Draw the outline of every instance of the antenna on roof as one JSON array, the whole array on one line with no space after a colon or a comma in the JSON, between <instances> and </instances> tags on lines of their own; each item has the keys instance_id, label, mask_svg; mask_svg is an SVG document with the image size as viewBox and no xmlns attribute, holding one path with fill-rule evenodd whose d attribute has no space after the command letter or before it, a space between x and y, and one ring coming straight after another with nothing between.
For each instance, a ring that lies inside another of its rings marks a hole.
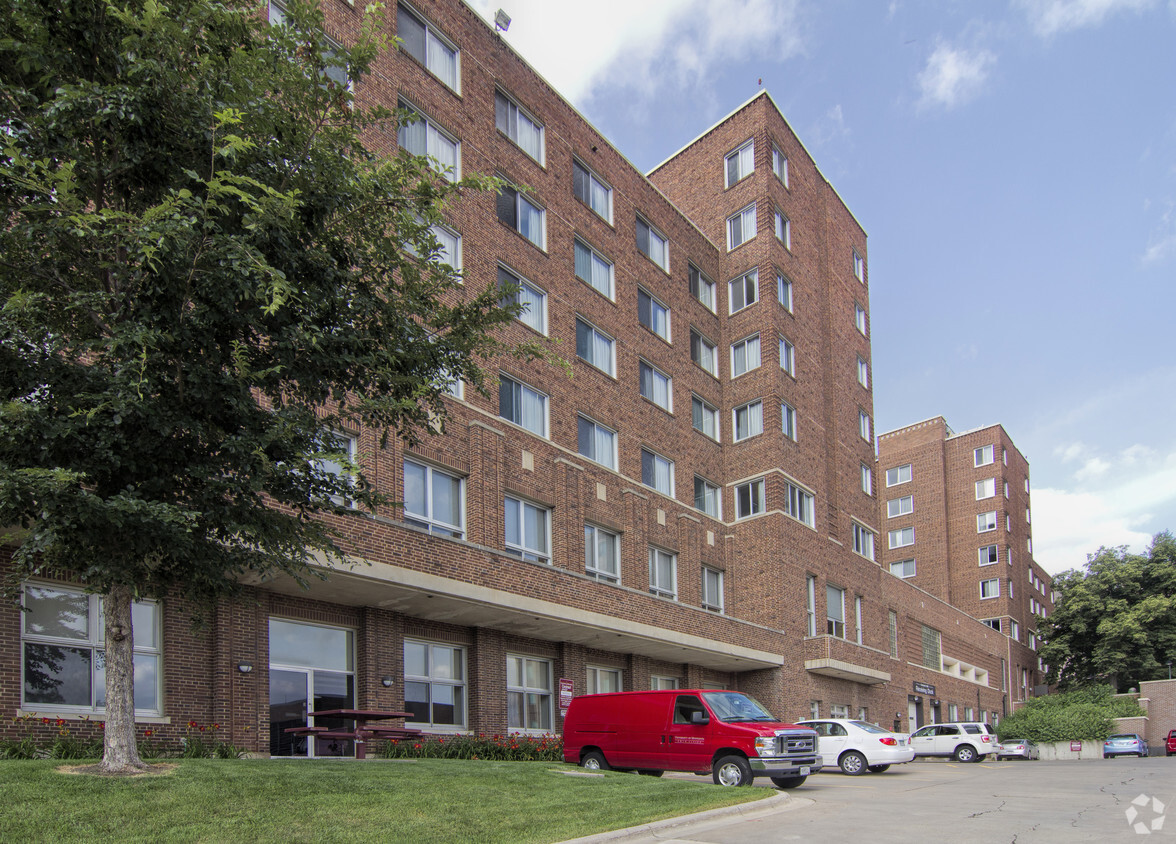
<instances>
[{"instance_id":1,"label":"antenna on roof","mask_svg":"<svg viewBox=\"0 0 1176 844\"><path fill-rule=\"evenodd\" d=\"M512 19L506 14L504 10L500 8L496 12L494 21L496 30L504 32L508 30Z\"/></svg>"}]
</instances>

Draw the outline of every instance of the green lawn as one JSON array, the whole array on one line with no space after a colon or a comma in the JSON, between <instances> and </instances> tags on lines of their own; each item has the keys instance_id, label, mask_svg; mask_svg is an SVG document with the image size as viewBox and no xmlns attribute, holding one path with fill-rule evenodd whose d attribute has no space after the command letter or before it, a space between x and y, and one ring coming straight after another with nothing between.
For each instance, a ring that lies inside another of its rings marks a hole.
<instances>
[{"instance_id":1,"label":"green lawn","mask_svg":"<svg viewBox=\"0 0 1176 844\"><path fill-rule=\"evenodd\" d=\"M747 788L727 789L712 785L610 772L601 777L567 776L578 769L564 764L439 760L302 761L298 760L182 760L169 776L106 778L58 773L61 760L0 761L0 841L118 841L287 842L295 841L528 842L552 842L766 797L772 790Z\"/></svg>"}]
</instances>

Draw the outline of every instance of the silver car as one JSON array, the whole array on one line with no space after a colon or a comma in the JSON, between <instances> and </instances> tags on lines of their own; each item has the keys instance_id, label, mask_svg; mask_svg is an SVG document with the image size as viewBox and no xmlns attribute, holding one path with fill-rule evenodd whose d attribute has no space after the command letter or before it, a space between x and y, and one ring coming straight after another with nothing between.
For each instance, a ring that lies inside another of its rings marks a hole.
<instances>
[{"instance_id":1,"label":"silver car","mask_svg":"<svg viewBox=\"0 0 1176 844\"><path fill-rule=\"evenodd\" d=\"M1040 758L1038 746L1034 742L1023 739L1007 739L999 742L996 751L997 759L1012 759L1016 758L1028 760L1036 760Z\"/></svg>"}]
</instances>

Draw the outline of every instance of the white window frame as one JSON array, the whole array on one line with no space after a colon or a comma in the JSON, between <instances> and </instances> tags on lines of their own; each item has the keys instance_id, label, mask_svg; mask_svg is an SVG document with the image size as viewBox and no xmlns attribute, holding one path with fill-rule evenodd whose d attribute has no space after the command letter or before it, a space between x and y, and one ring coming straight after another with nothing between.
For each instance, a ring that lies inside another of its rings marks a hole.
<instances>
[{"instance_id":1,"label":"white window frame","mask_svg":"<svg viewBox=\"0 0 1176 844\"><path fill-rule=\"evenodd\" d=\"M759 435L763 433L763 403L761 399L757 399L732 409L732 430L733 442L741 442ZM744 424L742 428L742 436L740 421L742 415L744 419Z\"/></svg>"},{"instance_id":2,"label":"white window frame","mask_svg":"<svg viewBox=\"0 0 1176 844\"><path fill-rule=\"evenodd\" d=\"M447 38L441 35L429 21L414 8L404 3L398 3L398 20L397 31L400 35L399 11L403 10L425 29L425 57L417 56L402 44L400 49L423 65L432 75L456 93L461 94L461 51ZM440 70L438 59L443 54L451 54L453 59L453 79L449 79Z\"/></svg>"},{"instance_id":3,"label":"white window frame","mask_svg":"<svg viewBox=\"0 0 1176 844\"><path fill-rule=\"evenodd\" d=\"M621 534L589 523L585 523L585 570L588 575L601 582L619 583L621 578L620 555ZM599 562L603 556L611 559L611 571L600 567ZM607 548L611 543L611 554Z\"/></svg>"},{"instance_id":4,"label":"white window frame","mask_svg":"<svg viewBox=\"0 0 1176 844\"><path fill-rule=\"evenodd\" d=\"M847 634L845 618L845 589L831 584L826 584L826 614L827 618L826 635L843 639L847 638ZM840 617L835 616L835 611L839 611ZM834 705L833 710L838 708Z\"/></svg>"},{"instance_id":5,"label":"white window frame","mask_svg":"<svg viewBox=\"0 0 1176 844\"><path fill-rule=\"evenodd\" d=\"M915 545L915 527L907 527L892 529L888 532L888 548L893 549Z\"/></svg>"},{"instance_id":6,"label":"white window frame","mask_svg":"<svg viewBox=\"0 0 1176 844\"><path fill-rule=\"evenodd\" d=\"M522 151L542 166L545 165L545 127L526 109L519 105L513 97L498 88L495 93L495 118L496 128L503 136L508 138ZM522 129L528 128L537 140L537 150L530 149L521 141ZM503 106L501 115L499 107L500 100ZM505 126L500 120L505 119Z\"/></svg>"},{"instance_id":7,"label":"white window frame","mask_svg":"<svg viewBox=\"0 0 1176 844\"><path fill-rule=\"evenodd\" d=\"M664 235L644 217L637 214L637 246L639 251L664 271L669 272L668 238ZM647 231L648 243L647 248L642 248L641 237L641 232L643 228ZM658 249L654 248L655 240L658 245ZM658 256L653 253L660 253L660 261Z\"/></svg>"},{"instance_id":8,"label":"white window frame","mask_svg":"<svg viewBox=\"0 0 1176 844\"><path fill-rule=\"evenodd\" d=\"M859 410L859 433L862 439L871 443L872 422L868 414L863 410Z\"/></svg>"},{"instance_id":9,"label":"white window frame","mask_svg":"<svg viewBox=\"0 0 1176 844\"><path fill-rule=\"evenodd\" d=\"M496 215L500 222L511 227L518 234L530 243L545 252L546 248L546 209L528 199L523 192L514 185L508 183L501 186L499 193L500 199L508 194L513 194L514 212L514 223L502 219L496 205ZM524 228L523 222L525 215L523 210L528 210L537 216L538 226L536 237L532 237Z\"/></svg>"},{"instance_id":10,"label":"white window frame","mask_svg":"<svg viewBox=\"0 0 1176 844\"><path fill-rule=\"evenodd\" d=\"M577 414L577 440L578 452L581 456L615 471L618 465L618 442L617 432L613 429L603 425L582 414ZM588 454L583 450L584 444L580 442L581 423L590 427L592 438L591 443L592 453ZM600 447L603 441L608 443L608 454L600 455Z\"/></svg>"},{"instance_id":11,"label":"white window frame","mask_svg":"<svg viewBox=\"0 0 1176 844\"><path fill-rule=\"evenodd\" d=\"M872 468L863 462L861 465L861 488L864 493L871 496L874 494L873 485Z\"/></svg>"},{"instance_id":12,"label":"white window frame","mask_svg":"<svg viewBox=\"0 0 1176 844\"><path fill-rule=\"evenodd\" d=\"M691 329L690 348L692 361L705 372L717 378L717 345L712 342L698 331Z\"/></svg>"},{"instance_id":13,"label":"white window frame","mask_svg":"<svg viewBox=\"0 0 1176 844\"><path fill-rule=\"evenodd\" d=\"M464 730L468 724L469 708L469 700L467 680L467 656L465 646L407 637L402 641L405 651L411 646L424 647L426 674L410 674L407 653L404 659L404 678L406 698L408 683L419 683L428 686L429 720L423 721L406 719L406 723L416 727L428 727L431 732L456 732ZM455 698L460 697L462 716L460 722L454 723L435 722L433 709L435 697L434 687L444 687L461 692L453 692ZM437 672L434 657L434 648L455 651L460 657L461 677L446 676L446 672Z\"/></svg>"},{"instance_id":14,"label":"white window frame","mask_svg":"<svg viewBox=\"0 0 1176 844\"><path fill-rule=\"evenodd\" d=\"M697 510L717 519L722 520L722 500L721 487L696 474L694 480L694 505ZM702 498L703 506L699 508L699 489L702 485ZM707 509L707 502L712 502L714 507Z\"/></svg>"},{"instance_id":15,"label":"white window frame","mask_svg":"<svg viewBox=\"0 0 1176 844\"><path fill-rule=\"evenodd\" d=\"M716 442L720 441L721 434L720 427L720 415L717 408L696 394L692 394L692 427L697 431ZM711 430L707 431L706 420L711 420ZM700 412L696 412L696 408L700 408ZM702 420L700 428L699 422L700 418Z\"/></svg>"},{"instance_id":16,"label":"white window frame","mask_svg":"<svg viewBox=\"0 0 1176 844\"><path fill-rule=\"evenodd\" d=\"M886 470L886 486L889 487L895 486L910 482L913 476L913 468L911 463L907 463L899 466L892 467Z\"/></svg>"},{"instance_id":17,"label":"white window frame","mask_svg":"<svg viewBox=\"0 0 1176 844\"><path fill-rule=\"evenodd\" d=\"M701 604L704 609L720 613L724 612L724 571L706 566L702 566L701 573L702 577Z\"/></svg>"},{"instance_id":18,"label":"white window frame","mask_svg":"<svg viewBox=\"0 0 1176 844\"><path fill-rule=\"evenodd\" d=\"M434 223L430 228L431 233L437 240L440 247L436 258L440 263L450 266L456 274L461 274L463 261L462 250L462 238L459 232L448 226Z\"/></svg>"},{"instance_id":19,"label":"white window frame","mask_svg":"<svg viewBox=\"0 0 1176 844\"><path fill-rule=\"evenodd\" d=\"M730 350L730 356L731 378L733 379L759 368L762 363L762 352L759 332L732 343ZM737 368L737 360L742 362L742 369Z\"/></svg>"},{"instance_id":20,"label":"white window frame","mask_svg":"<svg viewBox=\"0 0 1176 844\"><path fill-rule=\"evenodd\" d=\"M573 193L576 198L583 202L595 213L611 225L613 221L613 191L610 185L601 178L590 168L577 158L573 158ZM576 192L576 168L583 171L587 196L582 196ZM605 209L598 208L596 203L597 197L603 195Z\"/></svg>"},{"instance_id":21,"label":"white window frame","mask_svg":"<svg viewBox=\"0 0 1176 844\"><path fill-rule=\"evenodd\" d=\"M995 478L988 478L979 480L975 482L975 496L976 500L983 500L995 497Z\"/></svg>"},{"instance_id":22,"label":"white window frame","mask_svg":"<svg viewBox=\"0 0 1176 844\"><path fill-rule=\"evenodd\" d=\"M549 430L549 396L531 387L522 381L504 373L500 373L500 398L499 417L535 434L547 439ZM517 421L501 414L501 398L502 382L507 382L519 386L519 403L520 415ZM542 426L540 431L526 425L523 420L522 409L522 400L529 394L533 395L542 407Z\"/></svg>"},{"instance_id":23,"label":"white window frame","mask_svg":"<svg viewBox=\"0 0 1176 844\"><path fill-rule=\"evenodd\" d=\"M669 306L643 288L638 286L638 311L639 323L649 331L668 343L672 342L671 329L671 312ZM649 322L642 318L643 298L648 300Z\"/></svg>"},{"instance_id":24,"label":"white window frame","mask_svg":"<svg viewBox=\"0 0 1176 844\"><path fill-rule=\"evenodd\" d=\"M778 300L784 309L790 313L793 313L793 282L783 273L777 271L777 294Z\"/></svg>"},{"instance_id":25,"label":"white window frame","mask_svg":"<svg viewBox=\"0 0 1176 844\"><path fill-rule=\"evenodd\" d=\"M812 575L806 575L806 618L807 622L806 631L807 636L813 637L817 636L815 599L816 585L816 578ZM819 717L819 712L814 715L814 717Z\"/></svg>"},{"instance_id":26,"label":"white window frame","mask_svg":"<svg viewBox=\"0 0 1176 844\"><path fill-rule=\"evenodd\" d=\"M815 528L815 496L811 492L788 481L785 485L785 514L791 518L811 528Z\"/></svg>"},{"instance_id":27,"label":"white window frame","mask_svg":"<svg viewBox=\"0 0 1176 844\"><path fill-rule=\"evenodd\" d=\"M586 684L585 689L587 694L596 694L623 691L622 676L622 670L617 668L591 665L587 665L586 670ZM607 677L608 682L601 683Z\"/></svg>"},{"instance_id":28,"label":"white window frame","mask_svg":"<svg viewBox=\"0 0 1176 844\"><path fill-rule=\"evenodd\" d=\"M551 508L509 495L504 497L504 543L507 553L527 561L548 565L552 563L551 544ZM543 537L546 548L532 548L526 545L528 515L534 518L541 514L543 518ZM519 527L519 539L512 542L507 534L506 513L512 508L516 511Z\"/></svg>"},{"instance_id":29,"label":"white window frame","mask_svg":"<svg viewBox=\"0 0 1176 844\"><path fill-rule=\"evenodd\" d=\"M503 297L503 302L509 304L523 303L524 308L515 318L520 322L542 335L547 336L547 293L511 269L500 263L498 276L500 288L504 283L503 274L507 275L517 289L513 292ZM533 308L530 302L524 302L523 299L529 299L533 302L538 302L539 308Z\"/></svg>"},{"instance_id":30,"label":"white window frame","mask_svg":"<svg viewBox=\"0 0 1176 844\"><path fill-rule=\"evenodd\" d=\"M887 512L888 518L896 518L913 512L913 495L907 495L887 501Z\"/></svg>"},{"instance_id":31,"label":"white window frame","mask_svg":"<svg viewBox=\"0 0 1176 844\"><path fill-rule=\"evenodd\" d=\"M408 464L425 471L424 487L425 513L417 513L409 510L407 483L406 479L403 512L403 520L436 535L465 539L465 479L455 474L437 469L422 461L405 458L403 470L406 478ZM435 477L439 475L449 481L456 481L459 509L459 524L450 524L436 517L433 511L433 497Z\"/></svg>"},{"instance_id":32,"label":"white window frame","mask_svg":"<svg viewBox=\"0 0 1176 844\"><path fill-rule=\"evenodd\" d=\"M981 600L1000 598L1000 578L992 578L981 580L979 586Z\"/></svg>"},{"instance_id":33,"label":"white window frame","mask_svg":"<svg viewBox=\"0 0 1176 844\"><path fill-rule=\"evenodd\" d=\"M786 338L780 335L779 340L779 361L781 369L791 376L796 377L795 366L795 346Z\"/></svg>"},{"instance_id":34,"label":"white window frame","mask_svg":"<svg viewBox=\"0 0 1176 844\"><path fill-rule=\"evenodd\" d=\"M576 348L577 358L612 377L616 377L616 339L601 331L592 324L578 315L575 319L576 327ZM581 345L580 341L582 329L587 341L586 347L581 355ZM604 360L597 360L600 350L604 348Z\"/></svg>"},{"instance_id":35,"label":"white window frame","mask_svg":"<svg viewBox=\"0 0 1176 844\"><path fill-rule=\"evenodd\" d=\"M777 240L782 243L787 250L791 251L792 247L791 234L791 224L790 219L777 208L774 212L774 233Z\"/></svg>"},{"instance_id":36,"label":"white window frame","mask_svg":"<svg viewBox=\"0 0 1176 844\"><path fill-rule=\"evenodd\" d=\"M857 359L857 379L859 384L865 389L869 389L869 365L860 355Z\"/></svg>"},{"instance_id":37,"label":"white window frame","mask_svg":"<svg viewBox=\"0 0 1176 844\"><path fill-rule=\"evenodd\" d=\"M661 675L651 675L650 680L650 690L674 690L680 688L680 679L676 677L672 677Z\"/></svg>"},{"instance_id":38,"label":"white window frame","mask_svg":"<svg viewBox=\"0 0 1176 844\"><path fill-rule=\"evenodd\" d=\"M532 686L527 683L528 664L533 663L546 665L546 675L549 682L554 687L554 667L551 660L526 656L521 654L507 653L506 658L508 662L506 677L508 727L510 731L526 734L543 735L551 732L554 724L552 708L554 695L551 687ZM524 722L527 718L529 699L533 698L538 710L539 718L537 725L523 724L509 724L511 709L509 704L511 695L522 695ZM509 681L511 673L509 663L512 659L518 661L520 682L513 684Z\"/></svg>"},{"instance_id":39,"label":"white window frame","mask_svg":"<svg viewBox=\"0 0 1176 844\"><path fill-rule=\"evenodd\" d=\"M639 358L639 394L660 408L670 413L673 413L673 380L671 376L644 359ZM649 388L647 393L647 383Z\"/></svg>"},{"instance_id":40,"label":"white window frame","mask_svg":"<svg viewBox=\"0 0 1176 844\"><path fill-rule=\"evenodd\" d=\"M852 249L852 253L854 277L860 282L865 283L865 265L864 258L860 255L856 249Z\"/></svg>"},{"instance_id":41,"label":"white window frame","mask_svg":"<svg viewBox=\"0 0 1176 844\"><path fill-rule=\"evenodd\" d=\"M890 563L889 568L891 574L902 579L908 579L916 576L917 567L916 560L913 558L897 561Z\"/></svg>"},{"instance_id":42,"label":"white window frame","mask_svg":"<svg viewBox=\"0 0 1176 844\"><path fill-rule=\"evenodd\" d=\"M729 300L729 313L734 314L754 304L759 301L758 269L752 269L731 280L728 284ZM738 288L740 295L736 297L735 292ZM736 306L737 301L741 303Z\"/></svg>"},{"instance_id":43,"label":"white window frame","mask_svg":"<svg viewBox=\"0 0 1176 844\"><path fill-rule=\"evenodd\" d=\"M782 430L785 436L795 442L798 441L797 410L788 403L782 401L781 406Z\"/></svg>"},{"instance_id":44,"label":"white window frame","mask_svg":"<svg viewBox=\"0 0 1176 844\"><path fill-rule=\"evenodd\" d=\"M789 186L789 176L788 159L774 142L771 146L772 162L772 170L774 174L787 189Z\"/></svg>"},{"instance_id":45,"label":"white window frame","mask_svg":"<svg viewBox=\"0 0 1176 844\"><path fill-rule=\"evenodd\" d=\"M854 324L859 333L863 336L868 336L867 315L865 309L859 304L855 302L855 309Z\"/></svg>"},{"instance_id":46,"label":"white window frame","mask_svg":"<svg viewBox=\"0 0 1176 844\"><path fill-rule=\"evenodd\" d=\"M675 480L674 476L675 472L674 461L644 446L641 450L642 466L642 484L671 498L674 497ZM663 469L668 476L668 490L657 485L659 469ZM649 481L646 480L646 468L647 462L646 455L649 456L649 464L651 468L651 476Z\"/></svg>"},{"instance_id":47,"label":"white window frame","mask_svg":"<svg viewBox=\"0 0 1176 844\"><path fill-rule=\"evenodd\" d=\"M410 154L428 158L430 167L448 181L458 181L461 177L461 142L456 136L444 129L419 108L404 100L399 100L399 108L411 111L419 119L400 127L398 131L398 145ZM410 128L420 122L425 123L424 140L424 150L410 148ZM442 142L451 144L454 162L452 166L445 164L437 154Z\"/></svg>"},{"instance_id":48,"label":"white window frame","mask_svg":"<svg viewBox=\"0 0 1176 844\"><path fill-rule=\"evenodd\" d=\"M977 533L983 533L997 530L997 515L996 511L988 511L988 512L977 515Z\"/></svg>"},{"instance_id":49,"label":"white window frame","mask_svg":"<svg viewBox=\"0 0 1176 844\"><path fill-rule=\"evenodd\" d=\"M750 175L754 172L754 137L746 141L724 157L724 170L725 188L729 188Z\"/></svg>"},{"instance_id":50,"label":"white window frame","mask_svg":"<svg viewBox=\"0 0 1176 844\"><path fill-rule=\"evenodd\" d=\"M863 557L871 561L875 559L875 534L867 528L854 521L852 524L852 529L853 551Z\"/></svg>"},{"instance_id":51,"label":"white window frame","mask_svg":"<svg viewBox=\"0 0 1176 844\"><path fill-rule=\"evenodd\" d=\"M346 466L333 459L324 456L315 458L312 461L316 470L340 477L347 476L347 485L350 486L354 481L355 475L351 468L357 464L358 442L358 436L344 431L332 430L325 434L332 442L322 444L323 450L341 451L345 452L349 465ZM355 507L355 502L342 496L332 495L329 500L337 506Z\"/></svg>"},{"instance_id":52,"label":"white window frame","mask_svg":"<svg viewBox=\"0 0 1176 844\"><path fill-rule=\"evenodd\" d=\"M613 262L604 257L600 252L581 239L577 237L574 240L574 272L577 278L611 301L615 301L615 271ZM592 278L586 278L580 273L579 250L587 253L590 266L588 273Z\"/></svg>"},{"instance_id":53,"label":"white window frame","mask_svg":"<svg viewBox=\"0 0 1176 844\"><path fill-rule=\"evenodd\" d=\"M735 486L734 490L735 500L735 520L737 521L761 515L766 511L766 483L764 478L758 478Z\"/></svg>"},{"instance_id":54,"label":"white window frame","mask_svg":"<svg viewBox=\"0 0 1176 844\"><path fill-rule=\"evenodd\" d=\"M691 295L712 313L716 313L717 305L717 285L691 263L688 263L688 276Z\"/></svg>"},{"instance_id":55,"label":"white window frame","mask_svg":"<svg viewBox=\"0 0 1176 844\"><path fill-rule=\"evenodd\" d=\"M974 466L979 467L992 464L994 463L994 448L992 444L979 447L974 449Z\"/></svg>"},{"instance_id":56,"label":"white window frame","mask_svg":"<svg viewBox=\"0 0 1176 844\"><path fill-rule=\"evenodd\" d=\"M650 593L677 601L677 554L661 548L650 545L648 552ZM664 576L663 564L668 564L668 577ZM663 582L663 579L670 582Z\"/></svg>"},{"instance_id":57,"label":"white window frame","mask_svg":"<svg viewBox=\"0 0 1176 844\"><path fill-rule=\"evenodd\" d=\"M757 231L757 204L754 202L728 217L726 222L727 242L727 250L731 251L755 238Z\"/></svg>"}]
</instances>

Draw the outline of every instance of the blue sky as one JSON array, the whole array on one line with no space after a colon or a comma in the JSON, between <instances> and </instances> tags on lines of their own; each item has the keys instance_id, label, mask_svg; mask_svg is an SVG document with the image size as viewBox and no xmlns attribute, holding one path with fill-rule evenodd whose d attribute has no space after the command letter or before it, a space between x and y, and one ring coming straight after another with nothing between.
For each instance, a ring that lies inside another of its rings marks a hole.
<instances>
[{"instance_id":1,"label":"blue sky","mask_svg":"<svg viewBox=\"0 0 1176 844\"><path fill-rule=\"evenodd\" d=\"M985 3L925 0L471 0L487 19L501 6L514 20L505 38L642 171L649 170L756 93L761 82L868 234L876 429L879 433L942 414L957 432L1001 422L1031 463L1035 559L1053 573L1082 565L1099 546L1124 544L1141 551L1155 532L1176 528L1176 341L1176 0L1013 0Z\"/></svg>"}]
</instances>

